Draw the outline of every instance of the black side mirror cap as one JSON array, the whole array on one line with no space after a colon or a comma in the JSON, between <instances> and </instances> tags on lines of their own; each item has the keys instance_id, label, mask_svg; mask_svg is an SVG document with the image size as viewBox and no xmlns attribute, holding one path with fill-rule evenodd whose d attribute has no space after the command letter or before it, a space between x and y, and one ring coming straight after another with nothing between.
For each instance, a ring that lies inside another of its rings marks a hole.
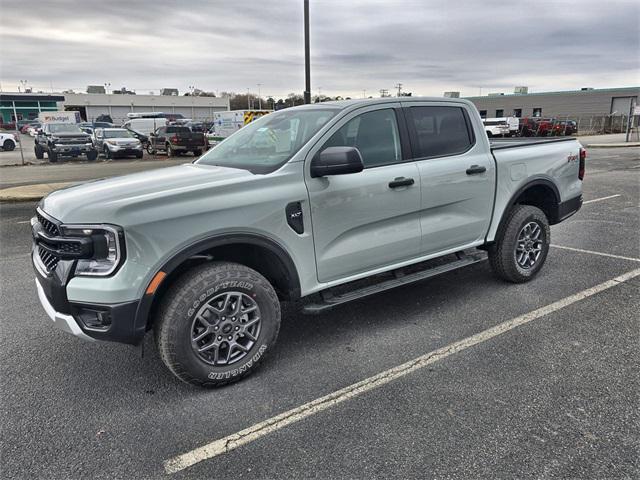
<instances>
[{"instance_id":1,"label":"black side mirror cap","mask_svg":"<svg viewBox=\"0 0 640 480\"><path fill-rule=\"evenodd\" d=\"M338 175L356 173L361 172L364 168L364 166L361 154L357 148L353 147L337 146L339 147L329 147L316 154L311 162L310 169L310 174L312 178L332 175Z\"/></svg>"}]
</instances>

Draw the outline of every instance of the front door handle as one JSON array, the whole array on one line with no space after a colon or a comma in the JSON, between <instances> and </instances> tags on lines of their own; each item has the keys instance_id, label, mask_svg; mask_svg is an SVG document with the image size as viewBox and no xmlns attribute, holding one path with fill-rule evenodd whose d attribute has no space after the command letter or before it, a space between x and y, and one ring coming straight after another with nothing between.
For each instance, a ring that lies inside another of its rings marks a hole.
<instances>
[{"instance_id":1,"label":"front door handle","mask_svg":"<svg viewBox=\"0 0 640 480\"><path fill-rule=\"evenodd\" d=\"M478 174L486 172L486 167L477 165L473 165L467 169L466 172L467 175L471 175Z\"/></svg>"},{"instance_id":2,"label":"front door handle","mask_svg":"<svg viewBox=\"0 0 640 480\"><path fill-rule=\"evenodd\" d=\"M415 182L413 178L398 177L393 180L394 181L389 182L389 188L397 188L405 186L410 186L414 184Z\"/></svg>"}]
</instances>

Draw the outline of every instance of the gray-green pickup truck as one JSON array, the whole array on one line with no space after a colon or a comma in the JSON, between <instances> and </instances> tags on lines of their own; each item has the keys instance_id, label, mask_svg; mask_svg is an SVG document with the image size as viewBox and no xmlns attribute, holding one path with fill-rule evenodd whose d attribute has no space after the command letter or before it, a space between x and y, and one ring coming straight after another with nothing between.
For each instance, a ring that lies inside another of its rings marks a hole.
<instances>
[{"instance_id":1,"label":"gray-green pickup truck","mask_svg":"<svg viewBox=\"0 0 640 480\"><path fill-rule=\"evenodd\" d=\"M42 200L32 221L34 263L38 296L49 317L59 327L85 340L103 340L139 344L147 331L153 331L162 360L179 379L210 388L235 381L254 371L276 340L280 323L280 302L306 297L301 309L313 314L392 288L396 288L487 259L496 275L510 282L526 282L535 277L544 264L550 244L550 227L580 210L586 153L575 138L545 140L515 139L489 142L478 112L470 102L457 99L415 98L336 102L302 106L271 113L235 133L192 163L88 183L54 192Z\"/></svg>"}]
</instances>

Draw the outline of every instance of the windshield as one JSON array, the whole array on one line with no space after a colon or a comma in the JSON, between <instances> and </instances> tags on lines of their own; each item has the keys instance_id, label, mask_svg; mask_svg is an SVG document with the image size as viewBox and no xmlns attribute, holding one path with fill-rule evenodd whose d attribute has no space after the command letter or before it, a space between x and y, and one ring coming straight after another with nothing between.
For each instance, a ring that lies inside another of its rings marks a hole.
<instances>
[{"instance_id":1,"label":"windshield","mask_svg":"<svg viewBox=\"0 0 640 480\"><path fill-rule=\"evenodd\" d=\"M264 116L239 130L210 150L195 163L200 164L222 166L249 170L253 173L269 173L277 169L287 161L323 126L338 113L340 109L328 108L320 109L294 109L278 111Z\"/></svg>"},{"instance_id":2,"label":"windshield","mask_svg":"<svg viewBox=\"0 0 640 480\"><path fill-rule=\"evenodd\" d=\"M125 129L120 129L118 130L105 130L104 133L104 137L107 138L130 138L134 136L127 130Z\"/></svg>"},{"instance_id":3,"label":"windshield","mask_svg":"<svg viewBox=\"0 0 640 480\"><path fill-rule=\"evenodd\" d=\"M76 124L51 124L49 127L51 133L83 133Z\"/></svg>"}]
</instances>

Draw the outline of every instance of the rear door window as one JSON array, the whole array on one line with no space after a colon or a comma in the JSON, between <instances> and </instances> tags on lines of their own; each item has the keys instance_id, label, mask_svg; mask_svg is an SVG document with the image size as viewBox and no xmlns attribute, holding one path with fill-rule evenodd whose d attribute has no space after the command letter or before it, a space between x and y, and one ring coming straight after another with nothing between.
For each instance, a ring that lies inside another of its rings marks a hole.
<instances>
[{"instance_id":1,"label":"rear door window","mask_svg":"<svg viewBox=\"0 0 640 480\"><path fill-rule=\"evenodd\" d=\"M437 106L417 106L408 108L409 113L408 118L410 128L413 132L413 143L414 157L419 158L453 155L463 153L472 147L475 142L472 129L468 118L463 109L459 107Z\"/></svg>"}]
</instances>

